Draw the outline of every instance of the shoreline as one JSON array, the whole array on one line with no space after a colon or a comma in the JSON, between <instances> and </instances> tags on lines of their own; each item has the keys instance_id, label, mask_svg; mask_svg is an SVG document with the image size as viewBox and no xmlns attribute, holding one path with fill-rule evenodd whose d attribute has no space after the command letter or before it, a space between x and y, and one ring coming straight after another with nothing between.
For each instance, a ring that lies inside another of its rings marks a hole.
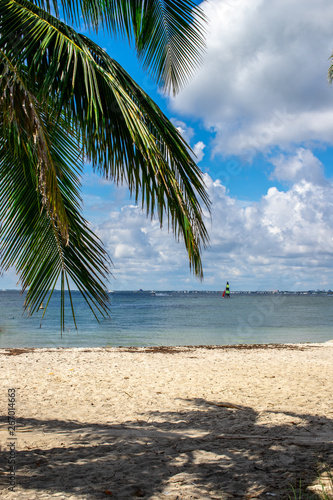
<instances>
[{"instance_id":1,"label":"shoreline","mask_svg":"<svg viewBox=\"0 0 333 500\"><path fill-rule=\"evenodd\" d=\"M0 495L4 500L18 498L26 500L58 497L70 500L97 500L109 497L119 500L134 500L140 497L150 500L268 499L268 493L278 500L285 500L299 484L321 490L318 477L324 481L324 467L333 473L333 340L322 343L275 344L244 344L221 346L182 346L0 349L0 376L1 412L5 417L8 412L6 396L9 389L15 389L15 456L17 467L15 492L8 491L9 468L5 465ZM4 416L0 446L9 457L8 422Z\"/></svg>"},{"instance_id":2,"label":"shoreline","mask_svg":"<svg viewBox=\"0 0 333 500\"><path fill-rule=\"evenodd\" d=\"M328 345L333 345L333 339L323 342L284 343L273 343L237 344L233 344L211 345L207 344L199 345L179 345L133 346L114 346L92 347L24 347L0 348L0 355L2 354L17 355L35 351L44 352L71 351L69 350L85 352L111 351L128 352L151 352L170 353L183 352L195 349L217 350L232 349L242 350L261 349L300 349L308 347L324 347Z\"/></svg>"}]
</instances>

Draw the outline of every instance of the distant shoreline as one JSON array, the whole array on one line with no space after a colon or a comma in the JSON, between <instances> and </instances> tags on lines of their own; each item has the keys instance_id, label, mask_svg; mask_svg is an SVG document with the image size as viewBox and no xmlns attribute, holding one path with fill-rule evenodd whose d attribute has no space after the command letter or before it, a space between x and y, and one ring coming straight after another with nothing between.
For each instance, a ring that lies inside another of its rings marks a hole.
<instances>
[{"instance_id":1,"label":"distant shoreline","mask_svg":"<svg viewBox=\"0 0 333 500\"><path fill-rule=\"evenodd\" d=\"M328 295L333 296L333 291L329 289L330 290L302 290L298 291L292 290L276 290L272 291L268 290L251 290L253 291L231 290L230 293L232 295ZM161 290L157 289L155 290L151 289L137 290L108 290L108 294L119 293L141 293L172 293L210 293L214 294L223 292L222 288L219 290ZM15 292L21 295L21 291L17 289L2 289L0 292ZM74 289L70 291L81 294L82 293ZM61 291L55 288L54 293L60 293ZM26 294L28 292L23 292L22 295Z\"/></svg>"}]
</instances>

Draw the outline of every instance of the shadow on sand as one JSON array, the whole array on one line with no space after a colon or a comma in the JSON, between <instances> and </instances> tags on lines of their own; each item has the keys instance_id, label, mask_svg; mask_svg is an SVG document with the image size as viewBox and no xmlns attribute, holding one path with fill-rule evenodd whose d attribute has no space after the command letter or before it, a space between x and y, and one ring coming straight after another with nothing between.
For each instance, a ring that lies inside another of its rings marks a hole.
<instances>
[{"instance_id":1,"label":"shadow on sand","mask_svg":"<svg viewBox=\"0 0 333 500\"><path fill-rule=\"evenodd\" d=\"M134 499L140 497L148 499L269 499L286 500L294 497L291 485L298 490L301 479L302 498L321 498L316 493L307 496L307 486L315 482L323 464L332 471L333 465L333 452L332 447L333 423L331 419L316 416L286 413L288 424L268 426L258 423L258 414L252 408L231 406L227 403L219 405L200 399L188 400L189 411L173 412L153 412L145 419L117 425L100 425L70 421L26 419L18 419L18 439L26 433L37 433L45 444L50 433L57 434L58 446L52 448L46 445L39 448L16 451L16 465L17 497L30 498L60 498L103 499Z\"/></svg>"}]
</instances>

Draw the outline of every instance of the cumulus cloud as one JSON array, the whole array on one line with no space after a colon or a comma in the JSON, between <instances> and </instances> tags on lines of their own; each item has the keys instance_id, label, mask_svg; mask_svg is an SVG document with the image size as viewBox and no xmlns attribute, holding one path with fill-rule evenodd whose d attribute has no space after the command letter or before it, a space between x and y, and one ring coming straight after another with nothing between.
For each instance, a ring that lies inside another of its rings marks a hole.
<instances>
[{"instance_id":1,"label":"cumulus cloud","mask_svg":"<svg viewBox=\"0 0 333 500\"><path fill-rule=\"evenodd\" d=\"M295 155L291 155L287 156L282 154L272 159L271 163L276 167L270 177L272 179L276 179L281 182L287 181L288 182L298 182L304 179L306 179L314 184L325 184L326 182L324 174L324 169L322 163L314 155L311 151L303 148L299 148Z\"/></svg>"},{"instance_id":2,"label":"cumulus cloud","mask_svg":"<svg viewBox=\"0 0 333 500\"><path fill-rule=\"evenodd\" d=\"M103 241L113 261L113 277L109 287L116 290L133 289L203 289L222 290L228 279L233 290L291 289L296 290L330 288L333 280L333 185L328 182L313 182L300 174L298 163L315 163L316 159L303 150L294 158L280 157L276 172L290 180L290 187L284 192L272 186L259 201L245 204L231 196L220 180L214 180L206 173L204 178L212 203L212 219L206 221L210 236L210 247L203 252L204 280L202 284L190 274L186 251L182 242L176 242L173 234L168 232L166 227L161 229L158 220L150 220L138 206L128 203L119 210L113 207L104 213L104 220L94 224L92 228ZM16 286L14 282L10 285L8 281L0 280L2 287ZM291 163L293 175L288 176L288 167ZM311 177L311 169L306 169Z\"/></svg>"},{"instance_id":3,"label":"cumulus cloud","mask_svg":"<svg viewBox=\"0 0 333 500\"><path fill-rule=\"evenodd\" d=\"M183 138L189 145L191 141L191 140L195 134L195 132L193 128L188 126L185 122L175 118L172 118L171 121Z\"/></svg>"},{"instance_id":4,"label":"cumulus cloud","mask_svg":"<svg viewBox=\"0 0 333 500\"><path fill-rule=\"evenodd\" d=\"M193 149L194 155L195 153L197 163L198 163L203 159L204 155L203 149L204 150L206 146L205 145L201 140L194 145Z\"/></svg>"},{"instance_id":5,"label":"cumulus cloud","mask_svg":"<svg viewBox=\"0 0 333 500\"><path fill-rule=\"evenodd\" d=\"M100 224L95 229L97 234L103 241L113 261L114 266L113 273L115 279L111 285L116 289L130 289L149 288L170 289L174 288L173 281L175 277L179 284L185 284L189 277L188 266L186 260L186 253L184 247L175 241L172 234L168 234L166 229L161 230L159 221L147 218L145 212L135 205L127 205L118 211L111 211L107 220Z\"/></svg>"},{"instance_id":6,"label":"cumulus cloud","mask_svg":"<svg viewBox=\"0 0 333 500\"><path fill-rule=\"evenodd\" d=\"M333 279L333 186L329 183L315 183L299 177L295 167L295 181L287 191L280 191L275 187L269 189L259 202L244 205L229 195L225 186L218 180L214 180L205 173L205 182L212 201L212 224L207 220L211 241L210 247L203 255L205 278L203 285L191 276L183 243L177 243L165 228L161 230L158 221L147 219L141 209L129 204L120 211L112 211L108 220L98 226L97 231L109 250L115 265L114 274L116 279L112 284L113 288L201 289L222 289L227 278L232 284L234 289L294 289L325 288ZM283 172L291 160L287 157L285 167L281 156L278 171ZM302 150L299 160L316 161Z\"/></svg>"},{"instance_id":7,"label":"cumulus cloud","mask_svg":"<svg viewBox=\"0 0 333 500\"><path fill-rule=\"evenodd\" d=\"M193 128L188 126L185 122L175 118L172 118L171 121L177 129L184 139L192 149L194 154L194 158L197 164L203 159L204 155L203 149L207 146L201 141L199 141L192 146L191 143L192 140L195 135L195 132Z\"/></svg>"},{"instance_id":8,"label":"cumulus cloud","mask_svg":"<svg viewBox=\"0 0 333 500\"><path fill-rule=\"evenodd\" d=\"M324 287L332 281L333 247L333 205L332 200L333 186L329 184L314 184L303 179L292 185L288 191L280 191L275 187L268 190L267 194L258 202L244 207L227 195L225 187L218 182L210 180L209 189L213 204L212 244L205 258L206 270L207 274L216 277L216 284L227 277L241 288L247 283L246 288L297 289Z\"/></svg>"},{"instance_id":9,"label":"cumulus cloud","mask_svg":"<svg viewBox=\"0 0 333 500\"><path fill-rule=\"evenodd\" d=\"M278 146L285 149L294 143L320 141L332 144L333 132L333 111L332 88L327 82L329 58L333 50L333 10L331 0L251 0L212 0L202 5L210 21L207 39L207 51L204 64L199 70L196 76L182 92L170 102L173 111L189 116L202 119L207 129L213 130L215 134L214 153L232 154L247 153L250 159L257 151L263 151Z\"/></svg>"}]
</instances>

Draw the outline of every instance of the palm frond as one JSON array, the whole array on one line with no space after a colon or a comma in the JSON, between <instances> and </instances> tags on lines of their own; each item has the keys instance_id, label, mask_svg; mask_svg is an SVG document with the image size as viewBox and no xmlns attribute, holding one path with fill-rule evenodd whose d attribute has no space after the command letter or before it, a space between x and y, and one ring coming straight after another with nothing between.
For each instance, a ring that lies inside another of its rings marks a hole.
<instances>
[{"instance_id":1,"label":"palm frond","mask_svg":"<svg viewBox=\"0 0 333 500\"><path fill-rule=\"evenodd\" d=\"M209 242L204 220L202 204L209 209L210 203L200 170L192 159L191 152L179 133L148 95L135 83L122 67L93 42L50 14L52 4L57 16L57 2L39 0L44 10L27 0L1 0L0 5L0 169L0 219L2 223L0 238L1 268L15 266L22 282L22 289L28 289L26 305L32 313L60 281L62 290L61 323L63 328L65 288L71 280L81 292L94 313L108 314L108 297L103 284L109 272L110 261L101 243L91 231L80 213L79 168L84 156L105 177L119 184L125 183L150 216L157 215L162 226L166 218L176 237L183 239L188 253L190 266L198 277L202 278L201 248ZM169 56L182 38L175 32L185 30L192 20L188 10L182 25L181 1L126 2L106 0L98 6L94 0L63 2L68 16L74 16L83 8L86 22L94 16L97 24L105 9L111 14L106 21L112 29L121 29L129 36L134 29L139 54L148 54L146 64L152 66L158 78L179 83L182 56ZM172 19L178 14L178 27L171 37L158 44L158 39L169 33ZM171 39L177 41L170 53L162 57L162 46L171 46ZM170 71L176 75L168 80ZM154 40L149 46L149 36ZM193 33L192 42L197 43Z\"/></svg>"},{"instance_id":2,"label":"palm frond","mask_svg":"<svg viewBox=\"0 0 333 500\"><path fill-rule=\"evenodd\" d=\"M204 38L206 30L207 19L202 9L192 0L103 0L76 0L36 0L35 3L50 13L51 4L58 18L60 9L65 16L66 21L77 24L83 21L87 28L100 29L105 29L114 34L119 34L130 41L134 40L137 53L145 68L158 84L162 85L166 92L172 91L176 94L192 76L195 70L201 63L205 45Z\"/></svg>"},{"instance_id":3,"label":"palm frond","mask_svg":"<svg viewBox=\"0 0 333 500\"><path fill-rule=\"evenodd\" d=\"M108 313L108 298L104 283L109 272L110 261L101 243L91 231L80 213L79 180L79 170L76 164L77 150L77 142L68 136L67 125L59 120L57 123L46 123L51 141L50 154L57 169L60 190L69 224L68 239L62 237L57 221L43 205L41 192L35 189L35 175L31 157L23 146L19 148L14 134L4 133L2 120L0 127L0 218L2 222L0 249L4 271L13 265L19 274L23 291L28 288L25 306L31 314L38 309L39 305L49 295L47 304L57 284L61 283L61 327L64 328L64 309L66 284L70 295L69 277L73 281L84 297L87 303L97 318L98 313L104 316ZM73 317L75 323L75 314L73 309Z\"/></svg>"},{"instance_id":4,"label":"palm frond","mask_svg":"<svg viewBox=\"0 0 333 500\"><path fill-rule=\"evenodd\" d=\"M137 52L139 57L143 62L143 66L158 83L162 82L165 93L171 91L175 94L189 81L196 69L202 62L202 57L205 47L204 39L206 18L202 10L190 0L151 0L146 2L136 2L136 8L133 14L133 22Z\"/></svg>"},{"instance_id":5,"label":"palm frond","mask_svg":"<svg viewBox=\"0 0 333 500\"><path fill-rule=\"evenodd\" d=\"M328 79L329 83L332 83L333 81L333 53L330 58L331 62L331 65L328 71Z\"/></svg>"},{"instance_id":6,"label":"palm frond","mask_svg":"<svg viewBox=\"0 0 333 500\"><path fill-rule=\"evenodd\" d=\"M66 122L75 128L85 155L102 174L116 182L127 183L137 199L141 193L143 203L151 215L157 212L162 225L165 212L177 236L183 236L189 256L190 264L197 275L202 276L200 248L208 242L208 235L203 220L200 201L208 207L209 203L200 171L192 159L186 144L177 131L157 106L120 66L99 47L86 37L78 34L72 29L45 13L39 16L39 9L33 6L30 13L25 1L16 1L15 14L12 9L0 11L6 27L14 20L16 33L25 18L25 30L16 37L16 45L11 50L11 56L17 66L29 61L27 72L31 85L35 85L39 100L47 101L49 96L53 96L52 104L54 109L62 112ZM0 42L6 47L6 35ZM12 5L14 0L6 0Z\"/></svg>"},{"instance_id":7,"label":"palm frond","mask_svg":"<svg viewBox=\"0 0 333 500\"><path fill-rule=\"evenodd\" d=\"M58 184L56 166L50 153L50 147L49 134L43 121L42 112L35 97L26 86L25 67L21 68L21 72L11 61L3 50L0 50L0 68L2 72L2 77L0 83L0 89L1 101L0 108L2 127L2 137L5 139L11 136L15 155L22 147L28 159L26 163L27 167L33 165L34 172L32 182L41 195L41 202L47 211L50 217L55 217L63 239L68 239L68 225L67 216Z\"/></svg>"}]
</instances>

